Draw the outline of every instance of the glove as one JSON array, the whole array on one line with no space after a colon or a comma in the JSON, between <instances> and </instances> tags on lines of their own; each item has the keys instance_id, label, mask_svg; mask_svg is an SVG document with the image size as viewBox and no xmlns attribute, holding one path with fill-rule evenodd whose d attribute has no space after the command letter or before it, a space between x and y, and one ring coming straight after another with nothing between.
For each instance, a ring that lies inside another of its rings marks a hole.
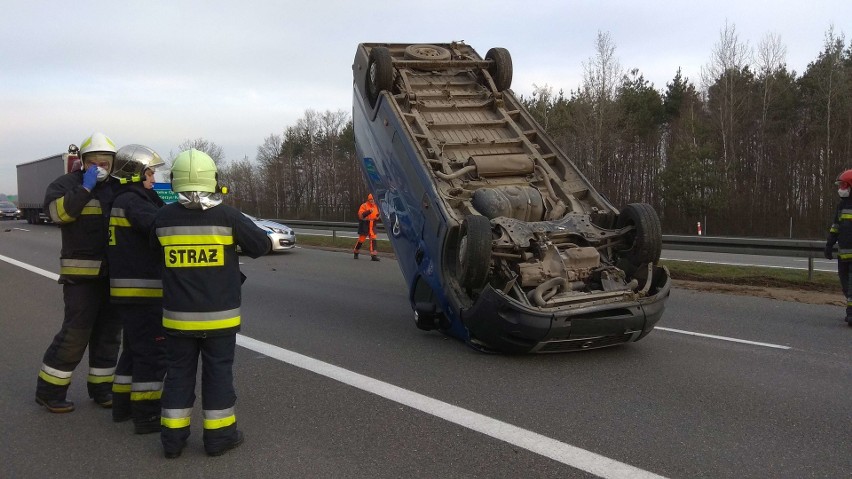
<instances>
[{"instance_id":1,"label":"glove","mask_svg":"<svg viewBox=\"0 0 852 479\"><path fill-rule=\"evenodd\" d=\"M367 219L373 212L373 210L367 210L363 213L362 217L363 219Z\"/></svg>"},{"instance_id":2,"label":"glove","mask_svg":"<svg viewBox=\"0 0 852 479\"><path fill-rule=\"evenodd\" d=\"M833 253L834 245L830 244L826 244L824 251L824 254L825 258L830 260L833 259Z\"/></svg>"},{"instance_id":3,"label":"glove","mask_svg":"<svg viewBox=\"0 0 852 479\"><path fill-rule=\"evenodd\" d=\"M82 186L88 190L88 191L92 191L97 183L98 171L98 166L93 165L88 168L84 174Z\"/></svg>"}]
</instances>

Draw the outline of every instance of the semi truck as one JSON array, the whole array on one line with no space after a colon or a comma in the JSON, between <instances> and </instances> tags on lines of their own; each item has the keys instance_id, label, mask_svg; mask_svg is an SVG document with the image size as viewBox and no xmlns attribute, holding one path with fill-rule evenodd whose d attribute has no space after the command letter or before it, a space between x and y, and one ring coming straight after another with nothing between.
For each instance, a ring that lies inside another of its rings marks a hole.
<instances>
[{"instance_id":1,"label":"semi truck","mask_svg":"<svg viewBox=\"0 0 852 479\"><path fill-rule=\"evenodd\" d=\"M484 58L464 42L425 44L403 43L361 43L356 50L353 65L353 120L357 157L369 189L375 197L408 288L416 328L434 330L459 338L477 350L511 353L548 353L587 350L638 341L650 333L663 314L671 285L668 269L658 264L662 247L661 222L654 209L646 203L629 203L618 209L598 191L536 121L510 89L513 72L511 56L505 48L491 48Z\"/></svg>"},{"instance_id":2,"label":"semi truck","mask_svg":"<svg viewBox=\"0 0 852 479\"><path fill-rule=\"evenodd\" d=\"M33 224L51 221L49 215L44 209L45 192L50 183L62 175L80 167L76 146L71 145L68 152L57 154L33 161L16 165L17 171L18 199L18 207L21 211L22 216L28 223Z\"/></svg>"}]
</instances>

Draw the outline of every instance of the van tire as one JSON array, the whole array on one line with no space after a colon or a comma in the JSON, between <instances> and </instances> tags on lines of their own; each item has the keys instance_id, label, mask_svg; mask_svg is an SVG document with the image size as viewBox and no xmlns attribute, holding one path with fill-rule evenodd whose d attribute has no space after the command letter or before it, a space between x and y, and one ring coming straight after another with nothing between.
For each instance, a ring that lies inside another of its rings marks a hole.
<instances>
[{"instance_id":1,"label":"van tire","mask_svg":"<svg viewBox=\"0 0 852 479\"><path fill-rule=\"evenodd\" d=\"M656 264L660 259L662 247L661 223L656 211L647 203L631 203L621 210L616 225L618 229L628 226L635 226L634 231L628 234L628 242L629 248L620 252L619 256L635 266L647 263Z\"/></svg>"},{"instance_id":2,"label":"van tire","mask_svg":"<svg viewBox=\"0 0 852 479\"><path fill-rule=\"evenodd\" d=\"M496 47L490 49L486 55L486 60L490 60L493 62L488 66L488 71L492 78L497 91L501 92L510 88L512 80L513 72L512 59L507 49Z\"/></svg>"},{"instance_id":3,"label":"van tire","mask_svg":"<svg viewBox=\"0 0 852 479\"><path fill-rule=\"evenodd\" d=\"M414 44L405 48L404 54L404 58L410 60L441 61L451 60L451 52L447 49L436 45L422 44Z\"/></svg>"},{"instance_id":4,"label":"van tire","mask_svg":"<svg viewBox=\"0 0 852 479\"><path fill-rule=\"evenodd\" d=\"M468 215L462 223L458 238L457 259L458 268L457 275L460 285L467 289L479 289L484 286L487 280L490 265L492 234L490 220L484 216L476 215Z\"/></svg>"},{"instance_id":5,"label":"van tire","mask_svg":"<svg viewBox=\"0 0 852 479\"><path fill-rule=\"evenodd\" d=\"M370 52L366 77L366 81L368 100L371 107L375 107L379 96L382 91L391 91L393 84L393 68L391 56L389 50L385 47L375 47Z\"/></svg>"}]
</instances>

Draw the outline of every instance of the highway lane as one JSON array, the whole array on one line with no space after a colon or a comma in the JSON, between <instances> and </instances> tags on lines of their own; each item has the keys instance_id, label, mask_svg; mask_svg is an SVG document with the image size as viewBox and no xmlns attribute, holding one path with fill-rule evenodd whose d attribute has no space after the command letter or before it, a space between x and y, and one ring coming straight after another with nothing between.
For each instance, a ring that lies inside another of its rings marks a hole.
<instances>
[{"instance_id":1,"label":"highway lane","mask_svg":"<svg viewBox=\"0 0 852 479\"><path fill-rule=\"evenodd\" d=\"M478 354L454 340L414 329L401 276L394 261L355 261L343 253L298 248L288 253L244 261L244 335L482 415L643 470L669 477L836 477L850 471L850 391L849 330L840 320L841 308L675 290L661 327L786 346L786 350L658 330L637 344L577 354L517 357ZM585 472L453 423L240 347L237 360L238 421L247 434L247 445L214 461L200 453L200 430L194 431L189 449L176 468L195 476L213 475L220 468L247 476L289 475L297 477L589 477ZM45 278L0 261L2 322L11 346L0 354L11 389L0 392L0 407L11 420L11 437L21 439L0 454L0 459L18 473L42 459L48 469L59 447L59 459L75 460L104 451L111 456L130 453L133 470L154 474L174 464L160 459L155 438L134 436L81 399L85 390L76 382L71 388L81 406L69 419L44 414L31 400L35 371L61 316L61 288ZM58 232L55 227L37 226L26 232L0 233L0 253L51 271L57 270ZM91 460L83 471L100 475L122 470L114 459L107 464ZM66 422L102 439L90 444L75 442ZM45 436L51 425L60 425L60 433Z\"/></svg>"}]
</instances>

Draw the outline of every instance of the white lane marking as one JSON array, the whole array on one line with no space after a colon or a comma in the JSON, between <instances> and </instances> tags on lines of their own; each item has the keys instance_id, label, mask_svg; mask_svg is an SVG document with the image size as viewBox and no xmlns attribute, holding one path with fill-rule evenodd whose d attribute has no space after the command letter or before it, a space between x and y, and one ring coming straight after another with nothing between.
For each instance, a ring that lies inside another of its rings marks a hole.
<instances>
[{"instance_id":1,"label":"white lane marking","mask_svg":"<svg viewBox=\"0 0 852 479\"><path fill-rule=\"evenodd\" d=\"M792 347L769 343L759 342L740 339L722 336L700 333L683 330L655 326L654 329L658 330L671 332L702 337L722 340L727 341L760 346L779 349L789 350Z\"/></svg>"},{"instance_id":2,"label":"white lane marking","mask_svg":"<svg viewBox=\"0 0 852 479\"><path fill-rule=\"evenodd\" d=\"M749 267L768 268L781 269L798 270L796 271L805 270L805 271L809 268L790 266L783 266L759 264L714 261L696 260L685 259L665 258L659 258L665 261L687 262L705 264L721 265L740 266ZM834 272L834 269L821 269L815 265L814 271L830 272Z\"/></svg>"},{"instance_id":3,"label":"white lane marking","mask_svg":"<svg viewBox=\"0 0 852 479\"><path fill-rule=\"evenodd\" d=\"M319 360L238 334L236 344L251 350L294 366L304 369L440 418L461 426L541 455L570 466L604 478L660 478L661 476L539 434L427 396L389 384Z\"/></svg>"},{"instance_id":4,"label":"white lane marking","mask_svg":"<svg viewBox=\"0 0 852 479\"><path fill-rule=\"evenodd\" d=\"M623 478L650 479L664 477L548 437L403 388L359 374L337 366L242 335L237 333L237 344L253 351L407 406L508 443L603 478L619 479ZM58 275L13 259L0 255L1 260L52 279L58 279Z\"/></svg>"},{"instance_id":5,"label":"white lane marking","mask_svg":"<svg viewBox=\"0 0 852 479\"><path fill-rule=\"evenodd\" d=\"M13 265L18 266L22 268L54 280L59 280L59 275L37 267L19 261L2 255L0 255L0 260L4 261Z\"/></svg>"}]
</instances>

